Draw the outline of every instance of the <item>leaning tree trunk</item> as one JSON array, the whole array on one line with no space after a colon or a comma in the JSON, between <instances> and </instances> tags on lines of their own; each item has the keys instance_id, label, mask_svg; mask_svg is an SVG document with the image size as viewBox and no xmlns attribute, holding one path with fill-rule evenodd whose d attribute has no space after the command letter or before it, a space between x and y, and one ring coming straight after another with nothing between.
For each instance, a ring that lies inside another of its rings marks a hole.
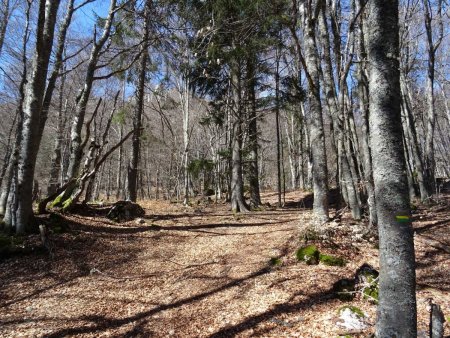
<instances>
[{"instance_id":1,"label":"leaning tree trunk","mask_svg":"<svg viewBox=\"0 0 450 338\"><path fill-rule=\"evenodd\" d=\"M81 133L85 117L87 105L91 92L95 73L101 50L109 38L110 36L112 24L116 10L116 0L111 0L108 15L104 23L102 35L98 41L96 39L96 35L94 32L94 39L88 63L83 87L77 99L74 117L72 124L70 135L70 151L69 163L66 178L67 181L77 176L80 169L83 154Z\"/></svg>"},{"instance_id":2,"label":"leaning tree trunk","mask_svg":"<svg viewBox=\"0 0 450 338\"><path fill-rule=\"evenodd\" d=\"M36 48L34 54L32 65L25 91L25 98L23 110L23 115L22 134L19 153L17 184L15 195L15 199L17 203L16 209L14 217L8 218L15 223L8 225L16 227L16 233L23 233L33 225L32 193L35 167L39 145L40 119L43 98L45 91L48 68L52 47L57 13L60 2L59 0L41 0L39 3L39 13L36 34Z\"/></svg>"},{"instance_id":3,"label":"leaning tree trunk","mask_svg":"<svg viewBox=\"0 0 450 338\"><path fill-rule=\"evenodd\" d=\"M376 330L377 337L392 337L413 338L417 337L417 328L415 286L415 268L414 245L410 206L405 159L403 150L400 103L398 13L398 1L373 0L368 2L368 43L370 115L370 139L373 163L375 191L380 241L380 281L378 315Z\"/></svg>"}]
</instances>

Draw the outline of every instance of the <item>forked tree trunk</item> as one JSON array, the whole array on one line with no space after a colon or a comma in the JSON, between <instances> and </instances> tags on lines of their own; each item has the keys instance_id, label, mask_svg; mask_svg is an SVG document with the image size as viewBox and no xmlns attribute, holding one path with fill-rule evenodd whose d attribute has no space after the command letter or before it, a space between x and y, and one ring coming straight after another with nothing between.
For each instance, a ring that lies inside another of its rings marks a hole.
<instances>
[{"instance_id":1,"label":"forked tree trunk","mask_svg":"<svg viewBox=\"0 0 450 338\"><path fill-rule=\"evenodd\" d=\"M417 328L415 286L415 266L414 245L406 169L402 138L400 101L398 14L398 1L373 0L368 2L368 42L370 117L370 139L373 163L380 246L380 278L378 316L376 328L377 337L392 337L413 338L417 337Z\"/></svg>"}]
</instances>

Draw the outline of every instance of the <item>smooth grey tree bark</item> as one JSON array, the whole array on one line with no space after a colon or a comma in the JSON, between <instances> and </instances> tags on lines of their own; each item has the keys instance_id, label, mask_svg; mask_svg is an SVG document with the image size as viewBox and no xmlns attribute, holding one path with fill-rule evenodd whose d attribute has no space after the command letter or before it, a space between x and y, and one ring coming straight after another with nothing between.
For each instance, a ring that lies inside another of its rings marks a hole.
<instances>
[{"instance_id":1,"label":"smooth grey tree bark","mask_svg":"<svg viewBox=\"0 0 450 338\"><path fill-rule=\"evenodd\" d=\"M21 136L23 120L23 104L25 97L25 86L27 78L27 42L29 37L30 31L29 32L30 20L31 2L28 2L25 14L25 23L24 32L22 38L22 53L21 57L22 65L22 69L21 80L19 86L19 99L17 105L16 113L17 125L15 133L14 142L12 141L11 152L5 172L2 178L0 198L0 214L6 216L4 221L6 230L10 231L13 225L12 218L13 207L12 202L14 200L10 195L11 187L15 192L17 173L17 164L19 153L19 148L21 140Z\"/></svg>"},{"instance_id":2,"label":"smooth grey tree bark","mask_svg":"<svg viewBox=\"0 0 450 338\"><path fill-rule=\"evenodd\" d=\"M330 39L326 21L326 4L322 1L322 6L318 20L318 24L320 35L320 41L322 45L323 61L322 71L323 81L323 90L325 95L327 107L332 119L332 124L336 135L337 141L338 170L342 179L337 184L339 189L340 185L345 185L345 191L346 201L350 207L354 219L361 219L361 208L355 182L355 178L352 174L349 162L349 153L345 146L344 131L343 125L344 119L344 103L338 104L338 100L336 92L337 87L334 78L331 57ZM343 75L343 80L347 79L345 71ZM340 84L339 88L342 92L344 89ZM342 100L344 93L340 93Z\"/></svg>"},{"instance_id":3,"label":"smooth grey tree bark","mask_svg":"<svg viewBox=\"0 0 450 338\"><path fill-rule=\"evenodd\" d=\"M374 0L367 3L368 17L367 21L368 35L369 86L370 104L370 141L373 162L375 193L378 221L380 248L380 272L378 317L376 327L376 336L382 338L394 337L411 338L417 337L417 327L415 285L415 263L413 235L405 159L403 149L400 106L401 94L400 89L399 54L398 0Z\"/></svg>"},{"instance_id":4,"label":"smooth grey tree bark","mask_svg":"<svg viewBox=\"0 0 450 338\"><path fill-rule=\"evenodd\" d=\"M305 68L309 75L309 95L308 93L311 119L310 120L310 140L311 144L313 185L314 195L313 210L315 215L320 222L327 221L329 217L328 202L328 180L327 159L321 99L320 94L320 82L319 57L317 47L315 32L316 25L315 8L313 8L314 3L306 3L302 2L300 5L300 11L302 14L302 21L304 32L305 60ZM320 7L320 1L314 4Z\"/></svg>"},{"instance_id":5,"label":"smooth grey tree bark","mask_svg":"<svg viewBox=\"0 0 450 338\"><path fill-rule=\"evenodd\" d=\"M28 82L25 88L25 99L23 107L23 122L21 132L21 139L19 150L17 184L14 194L15 203L14 210L11 210L13 217L5 217L5 223L10 223L6 226L14 227L19 234L32 229L34 221L32 205L32 193L36 160L39 147L40 117L46 86L46 81L49 62L53 44L53 40L58 9L60 2L59 0L42 0L39 2L38 19L36 29L36 45L30 72L28 72Z\"/></svg>"},{"instance_id":6,"label":"smooth grey tree bark","mask_svg":"<svg viewBox=\"0 0 450 338\"><path fill-rule=\"evenodd\" d=\"M143 34L141 44L141 53L139 65L139 70L138 81L135 94L136 100L136 105L134 110L133 123L134 132L132 138L132 155L130 163L128 167L128 197L131 202L136 202L137 198L137 187L138 171L140 152L142 118L144 107L144 94L146 78L148 54L148 47L151 4L152 4L152 0L146 0L143 14L144 18Z\"/></svg>"},{"instance_id":7,"label":"smooth grey tree bark","mask_svg":"<svg viewBox=\"0 0 450 338\"><path fill-rule=\"evenodd\" d=\"M366 28L365 24L364 15L361 15L359 19L358 40L358 45L359 63L357 66L357 73L359 104L362 119L361 132L361 143L363 159L364 184L367 194L367 201L369 212L369 225L374 227L377 223L376 206L375 200L373 176L373 170L372 159L369 136L369 98L368 89L367 66L367 57L365 41L365 32ZM358 11L362 11L365 4L362 0L357 1Z\"/></svg>"}]
</instances>

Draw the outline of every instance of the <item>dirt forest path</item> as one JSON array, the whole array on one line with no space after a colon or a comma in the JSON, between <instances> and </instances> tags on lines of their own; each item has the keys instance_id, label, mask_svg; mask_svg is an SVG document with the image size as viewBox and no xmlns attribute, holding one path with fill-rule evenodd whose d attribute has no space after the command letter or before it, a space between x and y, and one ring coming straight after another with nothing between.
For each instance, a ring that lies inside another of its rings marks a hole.
<instances>
[{"instance_id":1,"label":"dirt forest path","mask_svg":"<svg viewBox=\"0 0 450 338\"><path fill-rule=\"evenodd\" d=\"M230 214L227 205L206 205L191 209L165 202L147 202L145 223L132 222L116 224L97 214L80 212L63 218L70 231L53 236L53 258L40 254L11 258L0 261L0 337L7 337L208 337L336 337L339 332L335 323L337 310L346 303L335 298L332 288L334 282L342 278L351 278L358 267L366 262L377 267L377 249L355 233L351 239L344 238L316 244L325 252L345 258L348 263L345 267L308 266L295 260L294 253L300 244L299 233L311 218L311 210L306 208L305 195L297 192L286 195L288 208L267 207L261 211L239 215ZM447 317L450 312L449 254L445 250L450 246L448 206L428 217L424 214L418 223L421 239L416 242L418 261L420 326L426 328L425 298L431 297L442 306ZM360 298L350 302L366 311L372 324L375 319L375 306ZM344 218L338 229L350 229L358 225ZM264 202L275 206L275 194L264 194Z\"/></svg>"}]
</instances>

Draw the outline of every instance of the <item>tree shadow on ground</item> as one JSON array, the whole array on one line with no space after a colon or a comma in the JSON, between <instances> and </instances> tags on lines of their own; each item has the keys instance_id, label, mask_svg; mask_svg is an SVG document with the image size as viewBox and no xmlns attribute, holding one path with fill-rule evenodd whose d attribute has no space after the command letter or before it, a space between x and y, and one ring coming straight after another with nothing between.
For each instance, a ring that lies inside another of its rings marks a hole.
<instances>
[{"instance_id":1,"label":"tree shadow on ground","mask_svg":"<svg viewBox=\"0 0 450 338\"><path fill-rule=\"evenodd\" d=\"M95 227L87 227L83 224L64 218L67 226L71 230L62 234L49 234L49 238L52 248L52 254L29 255L25 257L16 257L0 261L0 290L4 291L18 283L29 283L35 286L33 291L27 294L12 298L6 294L0 297L0 309L41 295L47 291L66 285L79 277L89 275L93 268L103 271L107 271L111 269L119 269L124 266L128 266L130 261L134 261L140 252L138 247L128 247L126 255L117 255L117 245L121 244L121 239L112 237L106 239L98 236L92 236ZM83 231L87 228L91 231Z\"/></svg>"},{"instance_id":2,"label":"tree shadow on ground","mask_svg":"<svg viewBox=\"0 0 450 338\"><path fill-rule=\"evenodd\" d=\"M160 312L176 308L202 300L212 295L230 288L238 286L246 281L263 275L271 271L269 267L265 267L243 278L236 279L212 290L208 291L168 304L162 304L150 310L141 312L137 314L119 319L113 318L108 318L104 316L96 315L83 316L78 319L80 320L89 321L95 324L93 325L68 328L57 331L47 336L47 338L53 338L70 335L94 333L103 331L109 329L117 328L135 321L140 321L139 325L143 325L150 317Z\"/></svg>"},{"instance_id":3,"label":"tree shadow on ground","mask_svg":"<svg viewBox=\"0 0 450 338\"><path fill-rule=\"evenodd\" d=\"M115 329L133 322L139 322L131 329L127 333L130 337L142 334L144 336L149 332L145 327L146 323L155 315L161 312L181 307L185 305L197 302L215 294L240 285L247 281L263 275L271 271L269 267L265 267L245 277L234 280L216 288L172 303L159 305L150 310L141 312L134 315L122 318L109 318L99 315L82 316L76 320L87 321L93 323L78 327L74 327L62 329L46 336L49 338L54 338L64 336L82 334L94 334L106 330ZM251 328L264 321L270 320L274 316L296 312L314 304L320 304L326 302L334 297L334 292L330 289L322 292L318 292L299 302L291 303L295 298L303 294L297 294L292 296L291 300L283 304L276 305L270 310L262 314L256 315L248 318L244 321L234 326L224 328L212 335L211 337L223 337L232 336L249 328Z\"/></svg>"},{"instance_id":4,"label":"tree shadow on ground","mask_svg":"<svg viewBox=\"0 0 450 338\"><path fill-rule=\"evenodd\" d=\"M277 316L297 312L313 305L323 304L327 302L335 297L335 293L332 288L328 290L317 292L309 296L309 297L298 302L293 302L291 301L300 294L293 295L290 301L276 305L271 309L263 313L249 317L240 323L235 325L225 327L210 336L210 338L233 337L246 330L254 328L260 323L268 321Z\"/></svg>"}]
</instances>

